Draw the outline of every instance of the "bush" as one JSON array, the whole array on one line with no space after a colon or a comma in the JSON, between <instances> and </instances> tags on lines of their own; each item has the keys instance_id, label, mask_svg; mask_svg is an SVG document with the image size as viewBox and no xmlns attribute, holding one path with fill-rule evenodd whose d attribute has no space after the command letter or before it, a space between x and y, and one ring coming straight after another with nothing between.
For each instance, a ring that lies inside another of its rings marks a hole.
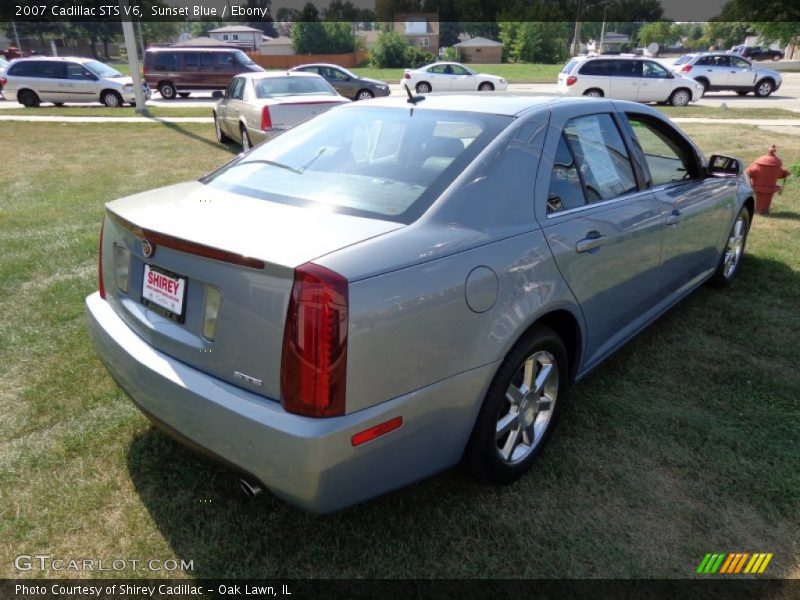
<instances>
[{"instance_id":1,"label":"bush","mask_svg":"<svg viewBox=\"0 0 800 600\"><path fill-rule=\"evenodd\" d=\"M436 57L432 54L421 49L415 46L407 46L405 50L405 61L408 68L417 68L431 63L436 61Z\"/></svg>"},{"instance_id":2,"label":"bush","mask_svg":"<svg viewBox=\"0 0 800 600\"><path fill-rule=\"evenodd\" d=\"M458 61L458 52L456 48L452 47L447 47L444 51L442 55L442 59L446 61Z\"/></svg>"},{"instance_id":3,"label":"bush","mask_svg":"<svg viewBox=\"0 0 800 600\"><path fill-rule=\"evenodd\" d=\"M401 35L393 31L385 31L379 35L375 46L370 54L372 64L376 67L383 68L401 68L406 66L406 49L409 48L405 38Z\"/></svg>"}]
</instances>

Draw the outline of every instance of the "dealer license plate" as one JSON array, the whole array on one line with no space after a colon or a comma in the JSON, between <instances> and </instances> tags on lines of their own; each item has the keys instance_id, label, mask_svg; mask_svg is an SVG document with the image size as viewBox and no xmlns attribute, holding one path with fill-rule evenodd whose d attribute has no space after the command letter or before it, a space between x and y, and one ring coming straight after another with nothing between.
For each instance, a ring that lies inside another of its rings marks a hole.
<instances>
[{"instance_id":1,"label":"dealer license plate","mask_svg":"<svg viewBox=\"0 0 800 600\"><path fill-rule=\"evenodd\" d=\"M167 317L180 323L184 323L185 313L185 301L187 282L187 278L145 263L144 268L142 291L142 303Z\"/></svg>"}]
</instances>

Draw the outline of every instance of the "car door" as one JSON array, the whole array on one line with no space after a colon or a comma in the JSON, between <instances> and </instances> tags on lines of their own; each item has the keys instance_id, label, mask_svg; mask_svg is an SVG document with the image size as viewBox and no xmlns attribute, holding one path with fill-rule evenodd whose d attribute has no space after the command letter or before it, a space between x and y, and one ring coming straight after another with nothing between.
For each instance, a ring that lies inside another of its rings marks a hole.
<instances>
[{"instance_id":1,"label":"car door","mask_svg":"<svg viewBox=\"0 0 800 600\"><path fill-rule=\"evenodd\" d=\"M231 79L227 88L226 88L224 101L225 107L225 112L224 119L228 133L235 139L240 139L240 116L243 109L243 102L244 90L246 78L239 76Z\"/></svg>"},{"instance_id":2,"label":"car door","mask_svg":"<svg viewBox=\"0 0 800 600\"><path fill-rule=\"evenodd\" d=\"M323 76L340 95L351 99L355 96L354 84L349 76L342 71L332 67L322 67L320 72Z\"/></svg>"},{"instance_id":3,"label":"car door","mask_svg":"<svg viewBox=\"0 0 800 600\"><path fill-rule=\"evenodd\" d=\"M691 143L666 121L654 116L630 111L626 113L630 134L634 142L633 151L641 156L647 184L652 190L660 205L660 210L665 219L659 288L664 299L679 294L715 269L719 258L719 245L729 226L729 218L735 202L736 181L729 179L705 178L703 170L702 159Z\"/></svg>"},{"instance_id":4,"label":"car door","mask_svg":"<svg viewBox=\"0 0 800 600\"><path fill-rule=\"evenodd\" d=\"M708 80L711 87L721 88L725 88L727 84L728 71L730 67L730 57L727 55L714 55L700 59L705 62L701 71Z\"/></svg>"},{"instance_id":5,"label":"car door","mask_svg":"<svg viewBox=\"0 0 800 600\"><path fill-rule=\"evenodd\" d=\"M730 56L730 65L726 83L726 86L732 88L751 88L755 85L756 75L755 71L750 63L742 58L734 56Z\"/></svg>"},{"instance_id":6,"label":"car door","mask_svg":"<svg viewBox=\"0 0 800 600\"><path fill-rule=\"evenodd\" d=\"M82 65L78 63L72 63L70 62L66 64L66 79L64 83L65 91L65 99L61 101L72 102L93 102L99 100L98 77Z\"/></svg>"},{"instance_id":7,"label":"car door","mask_svg":"<svg viewBox=\"0 0 800 600\"><path fill-rule=\"evenodd\" d=\"M427 69L425 77L431 85L433 93L434 92L450 91L450 82L451 76L447 72L447 68L450 65L443 65L435 65Z\"/></svg>"},{"instance_id":8,"label":"car door","mask_svg":"<svg viewBox=\"0 0 800 600\"><path fill-rule=\"evenodd\" d=\"M219 86L215 69L215 57L213 52L207 51L201 51L199 58L199 69L196 78L193 78L189 87L196 87L202 89L208 89L225 88L227 84Z\"/></svg>"},{"instance_id":9,"label":"car door","mask_svg":"<svg viewBox=\"0 0 800 600\"><path fill-rule=\"evenodd\" d=\"M638 99L640 86L642 81L642 60L609 60L609 70L610 80L609 80L611 91L610 97L617 99L632 100L634 101Z\"/></svg>"},{"instance_id":10,"label":"car door","mask_svg":"<svg viewBox=\"0 0 800 600\"><path fill-rule=\"evenodd\" d=\"M656 62L647 60L642 61L642 77L639 87L637 100L641 102L664 102L671 96L674 79L666 68Z\"/></svg>"},{"instance_id":11,"label":"car door","mask_svg":"<svg viewBox=\"0 0 800 600\"><path fill-rule=\"evenodd\" d=\"M451 91L476 91L478 86L476 75L462 66L453 64L451 68L452 73L450 81L450 87Z\"/></svg>"},{"instance_id":12,"label":"car door","mask_svg":"<svg viewBox=\"0 0 800 600\"><path fill-rule=\"evenodd\" d=\"M33 86L38 95L43 102L50 102L59 103L68 101L69 98L66 75L66 64L62 61L36 61L35 66L31 69L32 77L36 78L33 83Z\"/></svg>"},{"instance_id":13,"label":"car door","mask_svg":"<svg viewBox=\"0 0 800 600\"><path fill-rule=\"evenodd\" d=\"M559 269L581 307L586 325L585 355L587 367L591 367L641 327L646 313L657 300L657 286L664 221L658 202L650 191L643 188L642 174L632 160L612 112L593 112L584 106L564 106L553 112L538 173L535 194L537 216Z\"/></svg>"}]
</instances>

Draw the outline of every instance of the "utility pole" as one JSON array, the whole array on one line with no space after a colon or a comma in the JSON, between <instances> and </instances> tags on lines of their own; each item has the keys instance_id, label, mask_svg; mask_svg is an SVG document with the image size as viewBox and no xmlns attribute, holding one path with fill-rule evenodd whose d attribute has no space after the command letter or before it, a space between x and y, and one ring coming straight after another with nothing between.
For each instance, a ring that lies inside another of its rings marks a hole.
<instances>
[{"instance_id":1,"label":"utility pole","mask_svg":"<svg viewBox=\"0 0 800 600\"><path fill-rule=\"evenodd\" d=\"M137 29L139 40L139 45L141 51L139 55L142 60L144 60L145 47L144 45L142 33L142 28L141 21L137 21Z\"/></svg>"},{"instance_id":2,"label":"utility pole","mask_svg":"<svg viewBox=\"0 0 800 600\"><path fill-rule=\"evenodd\" d=\"M573 56L577 56L580 52L580 36L581 32L582 16L583 0L578 0L577 7L572 52Z\"/></svg>"},{"instance_id":3,"label":"utility pole","mask_svg":"<svg viewBox=\"0 0 800 600\"><path fill-rule=\"evenodd\" d=\"M19 39L15 23L16 22L12 21L12 26L15 39L16 43L16 45L21 55L22 51L22 50Z\"/></svg>"},{"instance_id":4,"label":"utility pole","mask_svg":"<svg viewBox=\"0 0 800 600\"><path fill-rule=\"evenodd\" d=\"M135 112L141 114L147 114L147 108L145 105L145 95L143 90L138 56L134 32L132 22L125 19L128 14L128 0L119 0L122 16L122 26L128 58L129 67L133 80L136 105Z\"/></svg>"},{"instance_id":5,"label":"utility pole","mask_svg":"<svg viewBox=\"0 0 800 600\"><path fill-rule=\"evenodd\" d=\"M602 54L603 52L604 35L606 22L606 14L607 10L608 0L605 1L604 7L603 20L601 30L599 49L597 49L598 54Z\"/></svg>"}]
</instances>

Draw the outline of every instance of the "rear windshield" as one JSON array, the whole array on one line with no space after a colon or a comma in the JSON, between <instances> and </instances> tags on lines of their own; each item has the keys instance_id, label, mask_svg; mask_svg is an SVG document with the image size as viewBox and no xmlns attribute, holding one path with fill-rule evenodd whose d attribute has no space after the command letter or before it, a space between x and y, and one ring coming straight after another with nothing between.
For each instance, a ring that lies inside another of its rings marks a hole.
<instances>
[{"instance_id":1,"label":"rear windshield","mask_svg":"<svg viewBox=\"0 0 800 600\"><path fill-rule=\"evenodd\" d=\"M255 89L257 98L266 98L296 95L321 94L337 96L337 92L326 81L320 77L284 76L286 77L270 77L255 80Z\"/></svg>"},{"instance_id":2,"label":"rear windshield","mask_svg":"<svg viewBox=\"0 0 800 600\"><path fill-rule=\"evenodd\" d=\"M508 116L434 110L374 107L347 108L330 110L257 147L203 180L212 187L277 202L322 208L329 211L407 223L417 219L464 169L514 118Z\"/></svg>"},{"instance_id":3,"label":"rear windshield","mask_svg":"<svg viewBox=\"0 0 800 600\"><path fill-rule=\"evenodd\" d=\"M565 65L561 72L562 73L569 74L575 65L577 64L578 60L574 59L572 59Z\"/></svg>"},{"instance_id":4,"label":"rear windshield","mask_svg":"<svg viewBox=\"0 0 800 600\"><path fill-rule=\"evenodd\" d=\"M674 64L677 65L684 64L690 61L693 57L689 55L684 55L675 60Z\"/></svg>"}]
</instances>

